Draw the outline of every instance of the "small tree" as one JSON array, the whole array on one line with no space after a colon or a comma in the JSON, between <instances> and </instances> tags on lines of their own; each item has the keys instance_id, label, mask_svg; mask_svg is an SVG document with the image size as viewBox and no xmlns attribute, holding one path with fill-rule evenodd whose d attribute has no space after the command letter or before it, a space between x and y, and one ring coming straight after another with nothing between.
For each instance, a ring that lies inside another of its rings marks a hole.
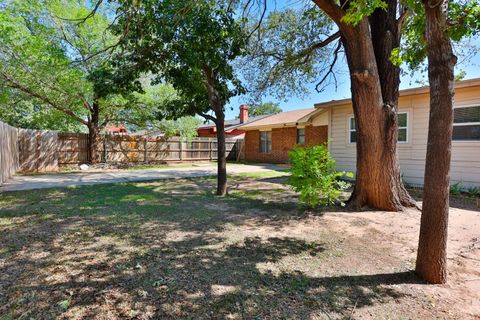
<instances>
[{"instance_id":1,"label":"small tree","mask_svg":"<svg viewBox=\"0 0 480 320\"><path fill-rule=\"evenodd\" d=\"M225 1L202 0L198 1L180 0L150 0L140 2L120 1L119 16L117 29L123 36L122 46L125 50L124 65L132 73L151 73L156 76L155 82L165 82L171 83L178 95L177 99L172 100L159 116L168 119L197 114L215 123L217 131L218 154L217 195L226 195L226 156L224 124L225 115L224 110L230 98L245 92L231 63L242 54L247 37L241 24L236 20L235 9L231 2Z\"/></svg>"},{"instance_id":2,"label":"small tree","mask_svg":"<svg viewBox=\"0 0 480 320\"><path fill-rule=\"evenodd\" d=\"M311 208L315 208L317 205L328 206L338 203L342 192L350 186L350 184L339 179L346 175L352 177L351 173L347 173L342 171L338 172L336 170L335 160L331 156L326 145L318 145L310 147L295 147L289 154L291 165L289 183L297 193L299 191L299 200Z\"/></svg>"}]
</instances>

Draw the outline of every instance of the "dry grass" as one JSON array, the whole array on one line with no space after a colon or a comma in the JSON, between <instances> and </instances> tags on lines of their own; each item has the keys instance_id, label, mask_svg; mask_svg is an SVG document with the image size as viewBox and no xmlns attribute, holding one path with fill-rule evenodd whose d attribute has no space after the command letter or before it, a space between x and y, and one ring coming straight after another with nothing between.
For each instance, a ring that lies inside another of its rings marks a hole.
<instances>
[{"instance_id":1,"label":"dry grass","mask_svg":"<svg viewBox=\"0 0 480 320\"><path fill-rule=\"evenodd\" d=\"M315 212L307 214L298 209L296 197L278 178L252 177L245 176L230 179L229 197L220 198L211 194L215 181L211 178L103 185L6 193L0 196L0 319L46 319L55 318L138 319L163 318L180 319L328 319L361 318L388 319L475 318L473 314L452 303L459 301L460 297L443 293L446 286L426 286L412 272L411 252L398 255L400 243L393 241L391 235L381 231L385 222L372 221L369 216L335 212Z\"/></svg>"}]
</instances>

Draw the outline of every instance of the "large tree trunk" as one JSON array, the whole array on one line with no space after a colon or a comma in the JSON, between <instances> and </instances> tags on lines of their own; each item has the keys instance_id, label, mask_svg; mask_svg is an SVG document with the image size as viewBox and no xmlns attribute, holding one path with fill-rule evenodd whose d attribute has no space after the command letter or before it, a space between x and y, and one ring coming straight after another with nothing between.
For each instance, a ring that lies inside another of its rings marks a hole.
<instances>
[{"instance_id":1,"label":"large tree trunk","mask_svg":"<svg viewBox=\"0 0 480 320\"><path fill-rule=\"evenodd\" d=\"M385 151L394 153L396 158L393 165L397 167L392 174L392 178L398 190L398 197L402 206L409 207L416 207L416 203L406 190L401 179L399 163L397 151L398 131L398 106L400 79L400 68L391 62L392 51L396 48L400 47L401 37L400 27L403 22L402 19L397 19L397 13L399 10L399 2L396 0L387 0L387 9L378 9L370 16L369 21L373 46L381 89L383 103L391 108L395 113L389 128L385 128L388 132L385 142ZM400 9L400 15L405 13Z\"/></svg>"},{"instance_id":2,"label":"large tree trunk","mask_svg":"<svg viewBox=\"0 0 480 320\"><path fill-rule=\"evenodd\" d=\"M88 146L88 154L89 152L88 159L91 164L96 164L100 162L100 154L99 150L100 142L99 114L99 108L98 101L94 99L92 106L88 124L89 135Z\"/></svg>"},{"instance_id":3,"label":"large tree trunk","mask_svg":"<svg viewBox=\"0 0 480 320\"><path fill-rule=\"evenodd\" d=\"M456 62L447 30L447 19L448 1L439 1L432 5L430 1L423 1L426 14L426 36L428 56L428 72L430 87L430 109L428 139L424 182L423 203L418 251L416 265L416 273L430 283L445 283L447 278L446 265L447 232L448 226L449 202L449 173L450 169L454 87L454 66Z\"/></svg>"},{"instance_id":4,"label":"large tree trunk","mask_svg":"<svg viewBox=\"0 0 480 320\"><path fill-rule=\"evenodd\" d=\"M99 150L100 142L100 130L98 126L92 123L93 124L89 124L88 129L89 133L88 148L88 155L89 163L92 164L96 164L100 162L100 154Z\"/></svg>"},{"instance_id":5,"label":"large tree trunk","mask_svg":"<svg viewBox=\"0 0 480 320\"><path fill-rule=\"evenodd\" d=\"M224 116L223 111L216 113L217 123L216 121L217 137L217 194L222 196L226 194L227 190L227 183L226 160L226 152L225 135Z\"/></svg>"},{"instance_id":6,"label":"large tree trunk","mask_svg":"<svg viewBox=\"0 0 480 320\"><path fill-rule=\"evenodd\" d=\"M400 177L400 169L396 151L398 127L397 123L396 106L388 103L384 103L381 85L368 20L364 19L357 26L342 30L342 39L345 49L351 77L352 102L357 128L357 156L356 181L353 193L349 201L349 205L354 208L360 208L366 206L384 210L399 211L403 210L405 206L412 206L413 202L406 192Z\"/></svg>"},{"instance_id":7,"label":"large tree trunk","mask_svg":"<svg viewBox=\"0 0 480 320\"><path fill-rule=\"evenodd\" d=\"M378 209L393 211L402 211L405 206L412 207L415 203L407 193L401 180L399 163L396 150L398 133L397 112L399 76L398 71L389 61L391 50L399 41L398 29L393 30L396 20L393 11L397 1L390 1L388 11L384 13L376 12L372 20L372 29L366 17L355 26L344 23L342 19L349 4L347 0L341 0L341 6L336 5L334 1L326 0L313 0L338 25L345 50L350 72L353 110L357 127L357 154L356 183L349 203L350 207L357 209L367 206ZM373 31L375 39L371 39Z\"/></svg>"},{"instance_id":8,"label":"large tree trunk","mask_svg":"<svg viewBox=\"0 0 480 320\"><path fill-rule=\"evenodd\" d=\"M377 9L369 18L373 48L376 60L379 77L382 93L384 103L397 107L398 103L400 79L400 68L394 65L390 60L393 49L400 47L401 34L399 31L399 23L397 20L398 0L388 0L387 5L387 9Z\"/></svg>"}]
</instances>

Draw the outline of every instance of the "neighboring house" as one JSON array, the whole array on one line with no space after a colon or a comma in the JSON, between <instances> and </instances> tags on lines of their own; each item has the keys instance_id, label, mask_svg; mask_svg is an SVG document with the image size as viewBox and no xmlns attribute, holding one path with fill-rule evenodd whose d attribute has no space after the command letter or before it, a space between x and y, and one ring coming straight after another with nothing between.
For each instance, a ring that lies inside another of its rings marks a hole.
<instances>
[{"instance_id":1,"label":"neighboring house","mask_svg":"<svg viewBox=\"0 0 480 320\"><path fill-rule=\"evenodd\" d=\"M226 138L233 139L243 139L245 135L245 131L238 128L247 123L251 123L269 116L267 115L253 117L249 117L248 113L249 107L246 105L240 105L240 111L238 119L229 120L225 120L225 132ZM207 123L200 126L197 131L199 137L216 137L216 127L214 123Z\"/></svg>"},{"instance_id":2,"label":"neighboring house","mask_svg":"<svg viewBox=\"0 0 480 320\"><path fill-rule=\"evenodd\" d=\"M106 134L117 135L126 135L128 132L127 128L122 124L107 124L105 128L105 132Z\"/></svg>"},{"instance_id":3,"label":"neighboring house","mask_svg":"<svg viewBox=\"0 0 480 320\"><path fill-rule=\"evenodd\" d=\"M152 130L142 130L131 133L130 135L137 136L145 136L151 138L161 138L165 136L165 135L162 131L156 130L150 131Z\"/></svg>"},{"instance_id":4,"label":"neighboring house","mask_svg":"<svg viewBox=\"0 0 480 320\"><path fill-rule=\"evenodd\" d=\"M242 125L240 129L245 130L245 160L252 162L260 162L283 163L288 162L288 152L296 145L313 145L326 143L328 136L328 124L326 116L320 116L313 119L310 115L315 114L317 110L313 108L278 113L253 122Z\"/></svg>"},{"instance_id":5,"label":"neighboring house","mask_svg":"<svg viewBox=\"0 0 480 320\"><path fill-rule=\"evenodd\" d=\"M315 109L300 110L281 113L241 127L246 133L245 141L246 145L245 156L247 161L276 162L287 162L286 152L296 143L302 144L302 133L299 129L305 126L304 137L306 144L322 143L329 140L328 147L340 170L355 172L356 166L356 131L352 107L350 99L315 104ZM454 117L451 170L450 175L452 183L460 183L465 186L480 186L480 79L474 79L457 82L455 86ZM404 90L400 92L398 116L399 120L398 152L403 179L409 184L422 185L424 176L429 116L429 86ZM315 133L309 142L309 129Z\"/></svg>"}]
</instances>

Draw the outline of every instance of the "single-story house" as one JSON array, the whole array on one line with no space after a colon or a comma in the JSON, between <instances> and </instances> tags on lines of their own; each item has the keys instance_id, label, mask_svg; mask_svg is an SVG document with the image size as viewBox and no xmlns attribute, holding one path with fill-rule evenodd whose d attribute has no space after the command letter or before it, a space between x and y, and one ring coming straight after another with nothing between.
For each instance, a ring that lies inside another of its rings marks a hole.
<instances>
[{"instance_id":1,"label":"single-story house","mask_svg":"<svg viewBox=\"0 0 480 320\"><path fill-rule=\"evenodd\" d=\"M261 119L267 117L267 115L258 116L254 117L249 117L248 110L249 112L249 106L242 104L239 109L239 117L235 119L225 120L225 134L226 138L231 139L244 139L245 131L238 128L245 124L253 122ZM197 130L198 137L208 137L215 138L217 133L216 127L214 123L209 122L199 126Z\"/></svg>"},{"instance_id":2,"label":"single-story house","mask_svg":"<svg viewBox=\"0 0 480 320\"><path fill-rule=\"evenodd\" d=\"M328 147L337 164L339 170L355 172L356 166L356 134L351 99L345 99L315 104L315 108L280 113L240 127L246 131L245 140L245 160L255 162L288 162L287 152L296 144L316 144L329 141ZM460 183L465 186L480 186L480 78L456 82L455 86L454 121L452 149L451 178L452 183ZM401 90L399 101L399 135L398 152L403 179L410 184L423 185L429 117L429 86Z\"/></svg>"},{"instance_id":3,"label":"single-story house","mask_svg":"<svg viewBox=\"0 0 480 320\"><path fill-rule=\"evenodd\" d=\"M278 113L253 122L248 123L240 127L245 131L245 160L252 162L260 162L283 163L288 162L288 152L296 145L312 145L321 144L327 142L328 136L328 124L326 116L319 116L314 119L307 119L310 114L314 114L317 110L314 108L309 108Z\"/></svg>"}]
</instances>

